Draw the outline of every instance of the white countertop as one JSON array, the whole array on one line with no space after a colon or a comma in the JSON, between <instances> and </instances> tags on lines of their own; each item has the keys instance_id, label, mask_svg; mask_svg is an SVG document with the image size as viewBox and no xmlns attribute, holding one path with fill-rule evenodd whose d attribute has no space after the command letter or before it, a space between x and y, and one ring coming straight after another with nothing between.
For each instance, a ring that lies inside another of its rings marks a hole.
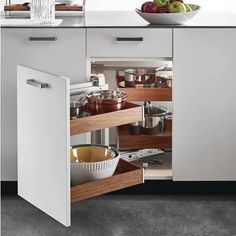
<instances>
[{"instance_id":1,"label":"white countertop","mask_svg":"<svg viewBox=\"0 0 236 236\"><path fill-rule=\"evenodd\" d=\"M28 23L24 25L18 23L17 20L20 19L29 19L29 14L14 15L8 16L2 15L1 18L3 21L2 28L15 27L48 27L71 28L106 28L121 27L128 28L132 27L143 28L197 28L232 28L236 28L236 13L230 12L210 12L202 10L194 17L185 24L181 25L151 25L143 19L134 11L96 11L87 12L82 16L70 16L58 17L63 19L63 23L56 25L31 25ZM8 24L8 19L15 19L15 25L11 20Z\"/></svg>"}]
</instances>

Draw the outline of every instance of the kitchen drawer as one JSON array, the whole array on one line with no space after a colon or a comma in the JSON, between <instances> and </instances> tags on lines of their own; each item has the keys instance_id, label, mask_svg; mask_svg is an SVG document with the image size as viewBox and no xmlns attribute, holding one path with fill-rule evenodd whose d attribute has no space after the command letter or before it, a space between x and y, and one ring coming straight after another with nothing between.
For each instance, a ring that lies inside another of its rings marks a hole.
<instances>
[{"instance_id":1,"label":"kitchen drawer","mask_svg":"<svg viewBox=\"0 0 236 236\"><path fill-rule=\"evenodd\" d=\"M68 29L46 28L22 28L14 29L3 29L2 36L2 43L4 43L4 48L2 48L5 58L3 59L8 60L7 69L14 72L14 76L16 76L16 65L20 64L35 68L40 68L45 71L70 78L72 84L85 82L86 70L86 57L85 53L86 49L86 33L85 29Z\"/></svg>"},{"instance_id":2,"label":"kitchen drawer","mask_svg":"<svg viewBox=\"0 0 236 236\"><path fill-rule=\"evenodd\" d=\"M70 140L71 132L74 134L105 128L106 123L108 127L137 121L142 119L142 107L129 103L127 103L125 108L121 110L77 119L70 121L70 79L64 77L51 74L23 66L18 66L17 87L17 98L18 104L17 108L18 146L18 194L25 199L52 217L66 226L70 226L70 203L74 202L138 184L143 182L143 169L121 160L120 159L116 172L112 177L71 187L70 162Z\"/></svg>"},{"instance_id":3,"label":"kitchen drawer","mask_svg":"<svg viewBox=\"0 0 236 236\"><path fill-rule=\"evenodd\" d=\"M172 29L136 29L132 28L130 29L110 28L108 29L87 29L87 56L90 57L153 57L157 58L168 57L168 58L172 57Z\"/></svg>"}]
</instances>

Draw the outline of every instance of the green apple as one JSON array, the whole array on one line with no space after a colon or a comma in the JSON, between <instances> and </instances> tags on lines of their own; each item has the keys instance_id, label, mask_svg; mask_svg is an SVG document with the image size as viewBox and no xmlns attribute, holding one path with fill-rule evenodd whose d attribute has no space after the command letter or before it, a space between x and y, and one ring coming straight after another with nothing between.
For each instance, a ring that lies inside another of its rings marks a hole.
<instances>
[{"instance_id":1,"label":"green apple","mask_svg":"<svg viewBox=\"0 0 236 236\"><path fill-rule=\"evenodd\" d=\"M156 2L157 7L164 7L168 5L169 4L169 0L154 0L155 4Z\"/></svg>"},{"instance_id":2,"label":"green apple","mask_svg":"<svg viewBox=\"0 0 236 236\"><path fill-rule=\"evenodd\" d=\"M186 12L186 6L182 3L178 1L175 1L170 4L169 5L169 12L172 13L179 13Z\"/></svg>"},{"instance_id":3,"label":"green apple","mask_svg":"<svg viewBox=\"0 0 236 236\"><path fill-rule=\"evenodd\" d=\"M191 12L192 10L192 9L189 4L185 4L187 3L184 4L186 8L186 12Z\"/></svg>"}]
</instances>

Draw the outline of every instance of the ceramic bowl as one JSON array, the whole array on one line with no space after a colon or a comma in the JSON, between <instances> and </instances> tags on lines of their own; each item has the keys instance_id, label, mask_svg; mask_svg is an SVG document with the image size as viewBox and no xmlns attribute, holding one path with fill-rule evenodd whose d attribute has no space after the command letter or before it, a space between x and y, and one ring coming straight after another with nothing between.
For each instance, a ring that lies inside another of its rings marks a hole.
<instances>
[{"instance_id":1,"label":"ceramic bowl","mask_svg":"<svg viewBox=\"0 0 236 236\"><path fill-rule=\"evenodd\" d=\"M173 25L178 24L182 24L186 22L196 15L198 13L201 8L200 6L192 4L188 4L192 9L194 11L189 12L177 13L146 13L142 12L138 9L135 10L140 16L151 24L169 24Z\"/></svg>"},{"instance_id":2,"label":"ceramic bowl","mask_svg":"<svg viewBox=\"0 0 236 236\"><path fill-rule=\"evenodd\" d=\"M105 178L111 177L114 173L119 161L120 156L118 150L112 147L99 145L79 145L71 148L70 152L71 164L71 182L72 186L92 181Z\"/></svg>"}]
</instances>

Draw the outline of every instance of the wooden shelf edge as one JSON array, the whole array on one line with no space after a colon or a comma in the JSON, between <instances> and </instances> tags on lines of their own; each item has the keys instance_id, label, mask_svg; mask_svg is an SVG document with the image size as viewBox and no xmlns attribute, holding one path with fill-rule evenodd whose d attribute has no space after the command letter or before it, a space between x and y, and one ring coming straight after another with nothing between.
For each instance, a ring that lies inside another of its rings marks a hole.
<instances>
[{"instance_id":1,"label":"wooden shelf edge","mask_svg":"<svg viewBox=\"0 0 236 236\"><path fill-rule=\"evenodd\" d=\"M117 89L124 92L128 95L128 101L172 101L172 88L144 88L140 87L136 88L128 88L130 87L124 88L120 87L119 84L120 82L124 81L124 78L122 77L117 76L116 80L117 82Z\"/></svg>"},{"instance_id":2,"label":"wooden shelf edge","mask_svg":"<svg viewBox=\"0 0 236 236\"><path fill-rule=\"evenodd\" d=\"M161 148L165 149L172 148L172 121L168 121L167 129L164 134L148 135L138 134L133 135L129 133L128 126L122 126L117 128L117 131L118 145L120 149L135 149L156 148ZM126 141L129 140L128 142Z\"/></svg>"},{"instance_id":3,"label":"wooden shelf edge","mask_svg":"<svg viewBox=\"0 0 236 236\"><path fill-rule=\"evenodd\" d=\"M4 6L4 11L30 11L30 8L21 4L11 4L13 5L8 5ZM59 5L61 6L56 6L55 9L57 11L83 11L83 7L81 6L73 6Z\"/></svg>"},{"instance_id":4,"label":"wooden shelf edge","mask_svg":"<svg viewBox=\"0 0 236 236\"><path fill-rule=\"evenodd\" d=\"M101 129L113 127L130 123L135 122L142 120L143 116L143 111L142 106L141 106L127 102L126 103L126 108L124 109L112 112L105 113L77 119L75 120L71 120L70 123L70 134L71 136L83 133L88 132L99 130Z\"/></svg>"},{"instance_id":5,"label":"wooden shelf edge","mask_svg":"<svg viewBox=\"0 0 236 236\"><path fill-rule=\"evenodd\" d=\"M121 167L118 166L122 166L122 171L126 171L128 172L118 173L114 174L113 176L105 179L98 180L72 187L71 190L71 203L79 202L80 201L97 196L111 192L129 187L143 183L144 179L143 173L143 169L133 164L122 159L120 159L119 163L117 168L121 168Z\"/></svg>"}]
</instances>

